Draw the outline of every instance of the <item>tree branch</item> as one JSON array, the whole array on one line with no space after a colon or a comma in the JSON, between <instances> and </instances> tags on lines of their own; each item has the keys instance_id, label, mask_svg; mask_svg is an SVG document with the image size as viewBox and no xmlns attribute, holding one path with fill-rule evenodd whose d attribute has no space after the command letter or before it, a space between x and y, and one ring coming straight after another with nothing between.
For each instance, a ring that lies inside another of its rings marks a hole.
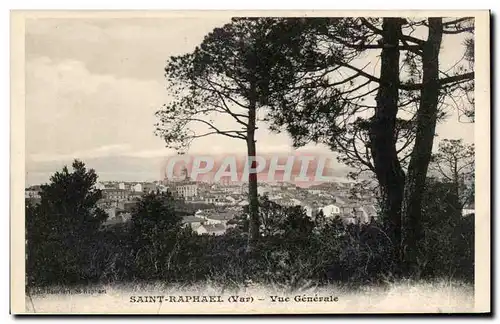
<instances>
[{"instance_id":1,"label":"tree branch","mask_svg":"<svg viewBox=\"0 0 500 324\"><path fill-rule=\"evenodd\" d=\"M474 72L470 72L468 73L462 74L460 75L452 76L445 78L439 80L440 85L442 86L450 83L457 82L469 81L474 79L475 75L475 73Z\"/></svg>"},{"instance_id":2,"label":"tree branch","mask_svg":"<svg viewBox=\"0 0 500 324\"><path fill-rule=\"evenodd\" d=\"M375 33L381 35L382 35L383 31L375 26L366 19L367 18L361 17L361 21L364 25Z\"/></svg>"},{"instance_id":3,"label":"tree branch","mask_svg":"<svg viewBox=\"0 0 500 324\"><path fill-rule=\"evenodd\" d=\"M246 136L240 134L245 133L245 131L238 131L234 130L228 131L224 131L220 130L217 128L212 124L204 120L196 118L185 118L184 120L188 122L199 122L204 124L208 126L215 131L213 134L219 134L235 138L244 139L246 139ZM233 135L231 134L235 133L238 135ZM196 137L192 136L194 137L192 138L198 138Z\"/></svg>"},{"instance_id":4,"label":"tree branch","mask_svg":"<svg viewBox=\"0 0 500 324\"><path fill-rule=\"evenodd\" d=\"M400 37L400 38L402 41L406 41L414 43L420 46L423 46L425 43L425 41L412 36L402 34Z\"/></svg>"},{"instance_id":5,"label":"tree branch","mask_svg":"<svg viewBox=\"0 0 500 324\"><path fill-rule=\"evenodd\" d=\"M451 21L445 22L442 23L443 27L446 27L452 25L456 25L458 23L473 19L471 18L473 17L462 17L464 18L459 18Z\"/></svg>"},{"instance_id":6,"label":"tree branch","mask_svg":"<svg viewBox=\"0 0 500 324\"><path fill-rule=\"evenodd\" d=\"M233 131L227 131L229 132L223 131L224 132L212 131L214 132L210 132L203 134L197 135L193 135L192 134L191 139L195 139L208 136L210 135L221 134L225 136L226 136L239 139L246 139L245 137L241 137L236 135L229 134Z\"/></svg>"},{"instance_id":7,"label":"tree branch","mask_svg":"<svg viewBox=\"0 0 500 324\"><path fill-rule=\"evenodd\" d=\"M237 114L231 111L231 110L227 105L224 99L224 97L219 91L218 92L208 79L207 81L211 86L214 90L214 91L219 97L223 105L223 107L219 107L222 109L227 113L233 117L238 123L246 127L248 127L248 123L246 123L239 118L240 117L248 118L248 116ZM230 96L226 96L226 98L230 98L231 101L235 102Z\"/></svg>"},{"instance_id":8,"label":"tree branch","mask_svg":"<svg viewBox=\"0 0 500 324\"><path fill-rule=\"evenodd\" d=\"M466 28L462 28L453 30L443 30L443 34L460 34L466 32L470 32L474 31L474 27L464 27Z\"/></svg>"},{"instance_id":9,"label":"tree branch","mask_svg":"<svg viewBox=\"0 0 500 324\"><path fill-rule=\"evenodd\" d=\"M385 45L373 44L352 44L338 38L335 38L336 41L341 44L349 48L356 49L356 50L377 49L383 49ZM399 45L398 48L401 50L408 50L420 55L421 53L421 46L419 45L411 45L404 42L403 41L403 45Z\"/></svg>"}]
</instances>

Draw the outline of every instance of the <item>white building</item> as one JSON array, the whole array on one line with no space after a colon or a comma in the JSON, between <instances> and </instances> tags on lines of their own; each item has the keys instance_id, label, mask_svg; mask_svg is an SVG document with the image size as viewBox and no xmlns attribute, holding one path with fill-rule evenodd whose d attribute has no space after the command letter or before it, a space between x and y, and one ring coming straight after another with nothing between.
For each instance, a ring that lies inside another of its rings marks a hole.
<instances>
[{"instance_id":1,"label":"white building","mask_svg":"<svg viewBox=\"0 0 500 324\"><path fill-rule=\"evenodd\" d=\"M169 192L169 188L167 186L163 185L158 185L157 189L162 193L164 193Z\"/></svg>"},{"instance_id":2,"label":"white building","mask_svg":"<svg viewBox=\"0 0 500 324\"><path fill-rule=\"evenodd\" d=\"M118 189L125 190L131 190L131 185L128 183L122 182L118 184Z\"/></svg>"},{"instance_id":3,"label":"white building","mask_svg":"<svg viewBox=\"0 0 500 324\"><path fill-rule=\"evenodd\" d=\"M266 187L260 186L259 186L257 190L259 195L263 195L270 192L271 190L271 189Z\"/></svg>"},{"instance_id":4,"label":"white building","mask_svg":"<svg viewBox=\"0 0 500 324\"><path fill-rule=\"evenodd\" d=\"M112 219L116 217L116 209L117 211L116 207L109 207L104 210L108 216L108 219Z\"/></svg>"},{"instance_id":5,"label":"white building","mask_svg":"<svg viewBox=\"0 0 500 324\"><path fill-rule=\"evenodd\" d=\"M331 204L332 205L328 205L318 209L321 210L325 216L326 217L330 217L338 215L340 215L341 211L341 208L338 206Z\"/></svg>"},{"instance_id":6,"label":"white building","mask_svg":"<svg viewBox=\"0 0 500 324\"><path fill-rule=\"evenodd\" d=\"M196 231L200 225L201 226L205 221L205 219L195 216L190 215L188 216L183 217L183 222L184 226L190 226L192 230Z\"/></svg>"},{"instance_id":7,"label":"white building","mask_svg":"<svg viewBox=\"0 0 500 324\"><path fill-rule=\"evenodd\" d=\"M196 182L190 181L182 181L184 182L177 183L174 187L175 191L178 195L183 197L185 198L189 198L198 196L198 186Z\"/></svg>"},{"instance_id":8,"label":"white building","mask_svg":"<svg viewBox=\"0 0 500 324\"><path fill-rule=\"evenodd\" d=\"M307 192L314 195L319 195L323 193L324 191L321 189L307 189Z\"/></svg>"},{"instance_id":9,"label":"white building","mask_svg":"<svg viewBox=\"0 0 500 324\"><path fill-rule=\"evenodd\" d=\"M240 200L235 198L234 197L229 195L230 196L226 196L225 198L229 203L234 204L238 202Z\"/></svg>"},{"instance_id":10,"label":"white building","mask_svg":"<svg viewBox=\"0 0 500 324\"><path fill-rule=\"evenodd\" d=\"M302 207L305 209L306 213L307 216L312 217L313 213L313 208L310 206L307 205Z\"/></svg>"},{"instance_id":11,"label":"white building","mask_svg":"<svg viewBox=\"0 0 500 324\"><path fill-rule=\"evenodd\" d=\"M104 199L111 200L120 201L128 199L129 195L129 192L125 190L117 189L111 189L105 188L107 189L102 190L103 196Z\"/></svg>"},{"instance_id":12,"label":"white building","mask_svg":"<svg viewBox=\"0 0 500 324\"><path fill-rule=\"evenodd\" d=\"M103 183L99 182L98 181L95 185L95 188L98 190L104 190L106 187Z\"/></svg>"},{"instance_id":13,"label":"white building","mask_svg":"<svg viewBox=\"0 0 500 324\"><path fill-rule=\"evenodd\" d=\"M196 229L196 233L199 235L207 234L210 235L215 235L217 236L225 234L226 230L226 226L223 225L225 224L216 224L210 225L206 224L202 224Z\"/></svg>"},{"instance_id":14,"label":"white building","mask_svg":"<svg viewBox=\"0 0 500 324\"><path fill-rule=\"evenodd\" d=\"M224 224L225 225L229 220L233 219L235 215L234 211L226 210L222 211L206 210L199 210L195 213L195 217L200 218L204 220L203 224L210 225L220 224Z\"/></svg>"},{"instance_id":15,"label":"white building","mask_svg":"<svg viewBox=\"0 0 500 324\"><path fill-rule=\"evenodd\" d=\"M462 210L462 216L466 216L471 214L475 214L475 208L474 204L470 204L472 205L465 205Z\"/></svg>"}]
</instances>

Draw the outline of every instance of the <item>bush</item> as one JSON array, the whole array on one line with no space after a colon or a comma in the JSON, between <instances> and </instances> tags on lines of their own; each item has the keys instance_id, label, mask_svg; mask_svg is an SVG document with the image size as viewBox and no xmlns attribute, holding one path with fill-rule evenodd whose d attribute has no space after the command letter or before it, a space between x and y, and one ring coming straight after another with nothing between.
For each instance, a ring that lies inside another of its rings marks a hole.
<instances>
[{"instance_id":1,"label":"bush","mask_svg":"<svg viewBox=\"0 0 500 324\"><path fill-rule=\"evenodd\" d=\"M431 180L428 181L423 212L424 238L421 242L420 247L421 276L429 278L442 277L453 278L470 281L474 281L474 234L475 230L474 215L462 216L459 200L449 184L437 182Z\"/></svg>"},{"instance_id":2,"label":"bush","mask_svg":"<svg viewBox=\"0 0 500 324\"><path fill-rule=\"evenodd\" d=\"M26 215L26 249L27 253L26 268L28 285L45 285L61 283L66 284L72 284L99 280L100 272L95 269L94 260L98 258L94 255L96 251L93 247L98 241L98 229L107 216L102 210L96 207L96 203L101 197L101 191L93 189L97 179L94 169L87 170L82 162L75 160L72 166L74 171L70 173L66 166L61 172L56 172L51 178L51 184L41 186L41 200L39 205L32 206L27 202L25 207Z\"/></svg>"}]
</instances>

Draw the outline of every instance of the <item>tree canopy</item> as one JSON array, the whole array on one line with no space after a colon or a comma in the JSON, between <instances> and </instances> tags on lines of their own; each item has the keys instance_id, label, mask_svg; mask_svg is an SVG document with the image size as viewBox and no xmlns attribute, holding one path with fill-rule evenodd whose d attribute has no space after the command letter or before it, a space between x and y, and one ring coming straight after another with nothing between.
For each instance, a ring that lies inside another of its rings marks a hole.
<instances>
[{"instance_id":1,"label":"tree canopy","mask_svg":"<svg viewBox=\"0 0 500 324\"><path fill-rule=\"evenodd\" d=\"M381 193L382 211L395 247L395 259L406 258L409 264L416 264L417 242L421 234L421 218L422 196L432 153L436 124L446 116L444 108L451 103L467 116L473 117L473 94L474 82L473 59L473 40L474 19L464 17L416 19L392 18L313 18L309 19L283 18L283 24L291 24L299 35L291 39L287 46L302 46L296 39L309 40L308 58L293 56L288 58L294 77L286 76L286 80L278 84L288 84L286 91L273 96L277 102L267 118L278 132L285 128L298 146L309 142L324 143L339 154L339 160L357 170L357 174L364 171L371 171L376 176ZM464 47L462 58L443 71L440 67L440 54L443 38L452 35L462 35ZM380 55L375 65L370 61L366 62L368 57L374 58L373 51ZM287 58L277 61L278 65ZM281 78L278 74L271 78Z\"/></svg>"},{"instance_id":2,"label":"tree canopy","mask_svg":"<svg viewBox=\"0 0 500 324\"><path fill-rule=\"evenodd\" d=\"M85 279L93 274L80 272L82 268L87 269L92 268L81 266L90 262L88 254L92 252L92 244L96 243L95 238L102 223L107 217L103 210L97 207L97 202L102 196L101 191L94 188L98 177L93 169L87 170L83 162L75 160L72 165L74 172L70 172L66 166L50 178L50 183L41 186L41 201L39 205L26 205L27 270L31 280L41 283L46 283L57 280L59 276L74 283Z\"/></svg>"}]
</instances>

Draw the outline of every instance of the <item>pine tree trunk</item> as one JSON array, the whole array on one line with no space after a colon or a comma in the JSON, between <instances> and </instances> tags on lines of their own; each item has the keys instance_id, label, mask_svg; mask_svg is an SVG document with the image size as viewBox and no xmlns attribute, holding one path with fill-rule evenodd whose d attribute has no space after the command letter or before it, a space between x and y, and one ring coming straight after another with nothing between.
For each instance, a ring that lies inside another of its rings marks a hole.
<instances>
[{"instance_id":1,"label":"pine tree trunk","mask_svg":"<svg viewBox=\"0 0 500 324\"><path fill-rule=\"evenodd\" d=\"M248 181L249 189L248 195L249 203L249 228L247 248L247 253L251 253L254 249L259 236L260 221L259 217L258 202L257 174L251 170L256 170L256 160L255 162L256 154L255 132L256 124L256 104L252 101L250 104L247 131L247 149L248 161L252 161L249 167L249 183Z\"/></svg>"},{"instance_id":2,"label":"pine tree trunk","mask_svg":"<svg viewBox=\"0 0 500 324\"><path fill-rule=\"evenodd\" d=\"M399 65L400 51L398 47L402 21L398 18L383 18L383 48L381 52L381 64L380 85L376 99L377 105L371 124L370 137L371 151L377 178L381 189L382 203L382 211L394 248L394 260L399 263L400 253L401 231L401 210L404 187L404 173L397 156L395 137L395 131L399 94L398 89L400 81L399 76Z\"/></svg>"},{"instance_id":3,"label":"pine tree trunk","mask_svg":"<svg viewBox=\"0 0 500 324\"><path fill-rule=\"evenodd\" d=\"M403 210L403 256L407 270L411 274L418 272L418 242L423 236L421 225L422 198L425 186L428 168L430 162L435 132L437 118L439 94L439 54L442 37L442 18L429 18L429 33L428 38L423 48L422 62L423 68L422 91L419 106L416 117L416 138L410 161L406 180Z\"/></svg>"}]
</instances>

